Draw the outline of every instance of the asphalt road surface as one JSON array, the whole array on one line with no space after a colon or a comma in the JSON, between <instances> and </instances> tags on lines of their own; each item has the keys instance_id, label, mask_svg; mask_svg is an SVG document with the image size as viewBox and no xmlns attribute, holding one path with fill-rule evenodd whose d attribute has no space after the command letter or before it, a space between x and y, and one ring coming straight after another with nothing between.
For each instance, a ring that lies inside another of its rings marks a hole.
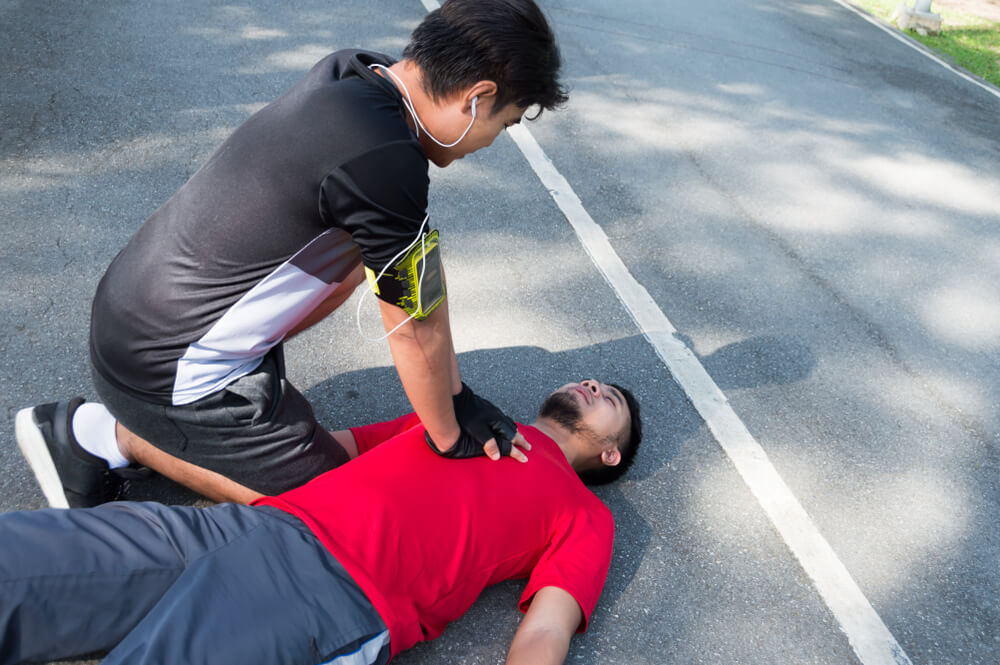
<instances>
[{"instance_id":1,"label":"asphalt road surface","mask_svg":"<svg viewBox=\"0 0 1000 665\"><path fill-rule=\"evenodd\" d=\"M676 330L667 341L686 352L725 397L719 408L743 425L891 639L895 663L991 665L1000 662L1000 181L1000 95L971 83L832 0L676 2L542 2L561 42L571 102L527 126L656 309ZM432 216L442 235L456 343L465 380L520 420L530 420L542 396L567 380L593 376L633 386L643 404L647 437L632 477L599 493L617 516L616 550L608 583L588 632L574 639L568 663L763 663L876 664L851 645L857 634L819 591L807 554L792 554L782 515L771 515L727 452L727 441L695 407L706 391L675 375L625 306L631 285L604 279L565 215L512 139L502 136L492 148L432 174ZM6 425L0 432L0 511L39 508L44 502L13 440L13 415L24 406L78 394L91 397L86 342L91 295L105 267L147 216L190 176L235 126L290 85L321 56L340 47L367 47L397 56L426 9L419 0L171 3L0 0L0 351L0 388ZM391 417L407 408L384 342L364 342L356 330L352 300L343 311L288 344L289 373L331 428ZM500 663L519 620L516 582L489 589L469 614L438 639L398 658L399 663ZM131 498L193 503L198 498L161 480L134 487ZM361 323L377 330L373 306Z\"/></svg>"}]
</instances>

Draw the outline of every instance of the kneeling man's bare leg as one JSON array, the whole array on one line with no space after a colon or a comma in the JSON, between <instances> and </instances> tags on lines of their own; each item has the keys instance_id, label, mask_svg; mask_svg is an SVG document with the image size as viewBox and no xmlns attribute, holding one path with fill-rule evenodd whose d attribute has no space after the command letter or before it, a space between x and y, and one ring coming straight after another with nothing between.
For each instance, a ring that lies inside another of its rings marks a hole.
<instances>
[{"instance_id":1,"label":"kneeling man's bare leg","mask_svg":"<svg viewBox=\"0 0 1000 665\"><path fill-rule=\"evenodd\" d=\"M250 503L263 495L220 474L180 459L161 450L134 434L118 422L116 429L119 446L126 457L134 462L152 469L178 483L216 502Z\"/></svg>"}]
</instances>

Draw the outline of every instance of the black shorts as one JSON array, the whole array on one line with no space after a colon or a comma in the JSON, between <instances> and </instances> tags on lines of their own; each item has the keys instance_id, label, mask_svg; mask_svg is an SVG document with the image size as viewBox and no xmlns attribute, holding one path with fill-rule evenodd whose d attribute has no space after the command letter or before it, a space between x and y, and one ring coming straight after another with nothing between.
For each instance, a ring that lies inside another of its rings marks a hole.
<instances>
[{"instance_id":1,"label":"black shorts","mask_svg":"<svg viewBox=\"0 0 1000 665\"><path fill-rule=\"evenodd\" d=\"M348 455L327 430L318 424L311 406L301 393L286 380L281 345L270 352L255 371L233 382L220 391L189 404L177 406L154 404L128 394L110 383L96 371L92 372L95 388L103 404L124 427L164 452L193 464L216 472L260 493L274 495L301 485L318 475L348 461Z\"/></svg>"}]
</instances>

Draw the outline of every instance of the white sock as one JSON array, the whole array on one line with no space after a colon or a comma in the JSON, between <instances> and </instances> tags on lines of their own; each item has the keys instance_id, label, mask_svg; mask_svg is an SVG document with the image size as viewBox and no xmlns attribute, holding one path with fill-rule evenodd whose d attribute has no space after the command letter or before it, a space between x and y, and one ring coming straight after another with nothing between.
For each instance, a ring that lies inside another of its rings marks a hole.
<instances>
[{"instance_id":1,"label":"white sock","mask_svg":"<svg viewBox=\"0 0 1000 665\"><path fill-rule=\"evenodd\" d=\"M87 402L78 407L73 416L72 423L73 433L77 441L84 450L106 461L110 468L118 468L127 466L130 462L122 454L118 446L116 436L116 420L101 403Z\"/></svg>"}]
</instances>

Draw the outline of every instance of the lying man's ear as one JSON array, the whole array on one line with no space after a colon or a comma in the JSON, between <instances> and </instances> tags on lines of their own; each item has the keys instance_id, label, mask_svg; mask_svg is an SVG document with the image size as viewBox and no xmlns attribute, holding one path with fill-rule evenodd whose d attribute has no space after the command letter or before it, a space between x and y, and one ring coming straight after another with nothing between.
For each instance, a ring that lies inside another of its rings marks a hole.
<instances>
[{"instance_id":1,"label":"lying man's ear","mask_svg":"<svg viewBox=\"0 0 1000 665\"><path fill-rule=\"evenodd\" d=\"M616 447L611 449L603 451L601 457L602 463L606 466L617 466L621 460L621 453Z\"/></svg>"}]
</instances>

